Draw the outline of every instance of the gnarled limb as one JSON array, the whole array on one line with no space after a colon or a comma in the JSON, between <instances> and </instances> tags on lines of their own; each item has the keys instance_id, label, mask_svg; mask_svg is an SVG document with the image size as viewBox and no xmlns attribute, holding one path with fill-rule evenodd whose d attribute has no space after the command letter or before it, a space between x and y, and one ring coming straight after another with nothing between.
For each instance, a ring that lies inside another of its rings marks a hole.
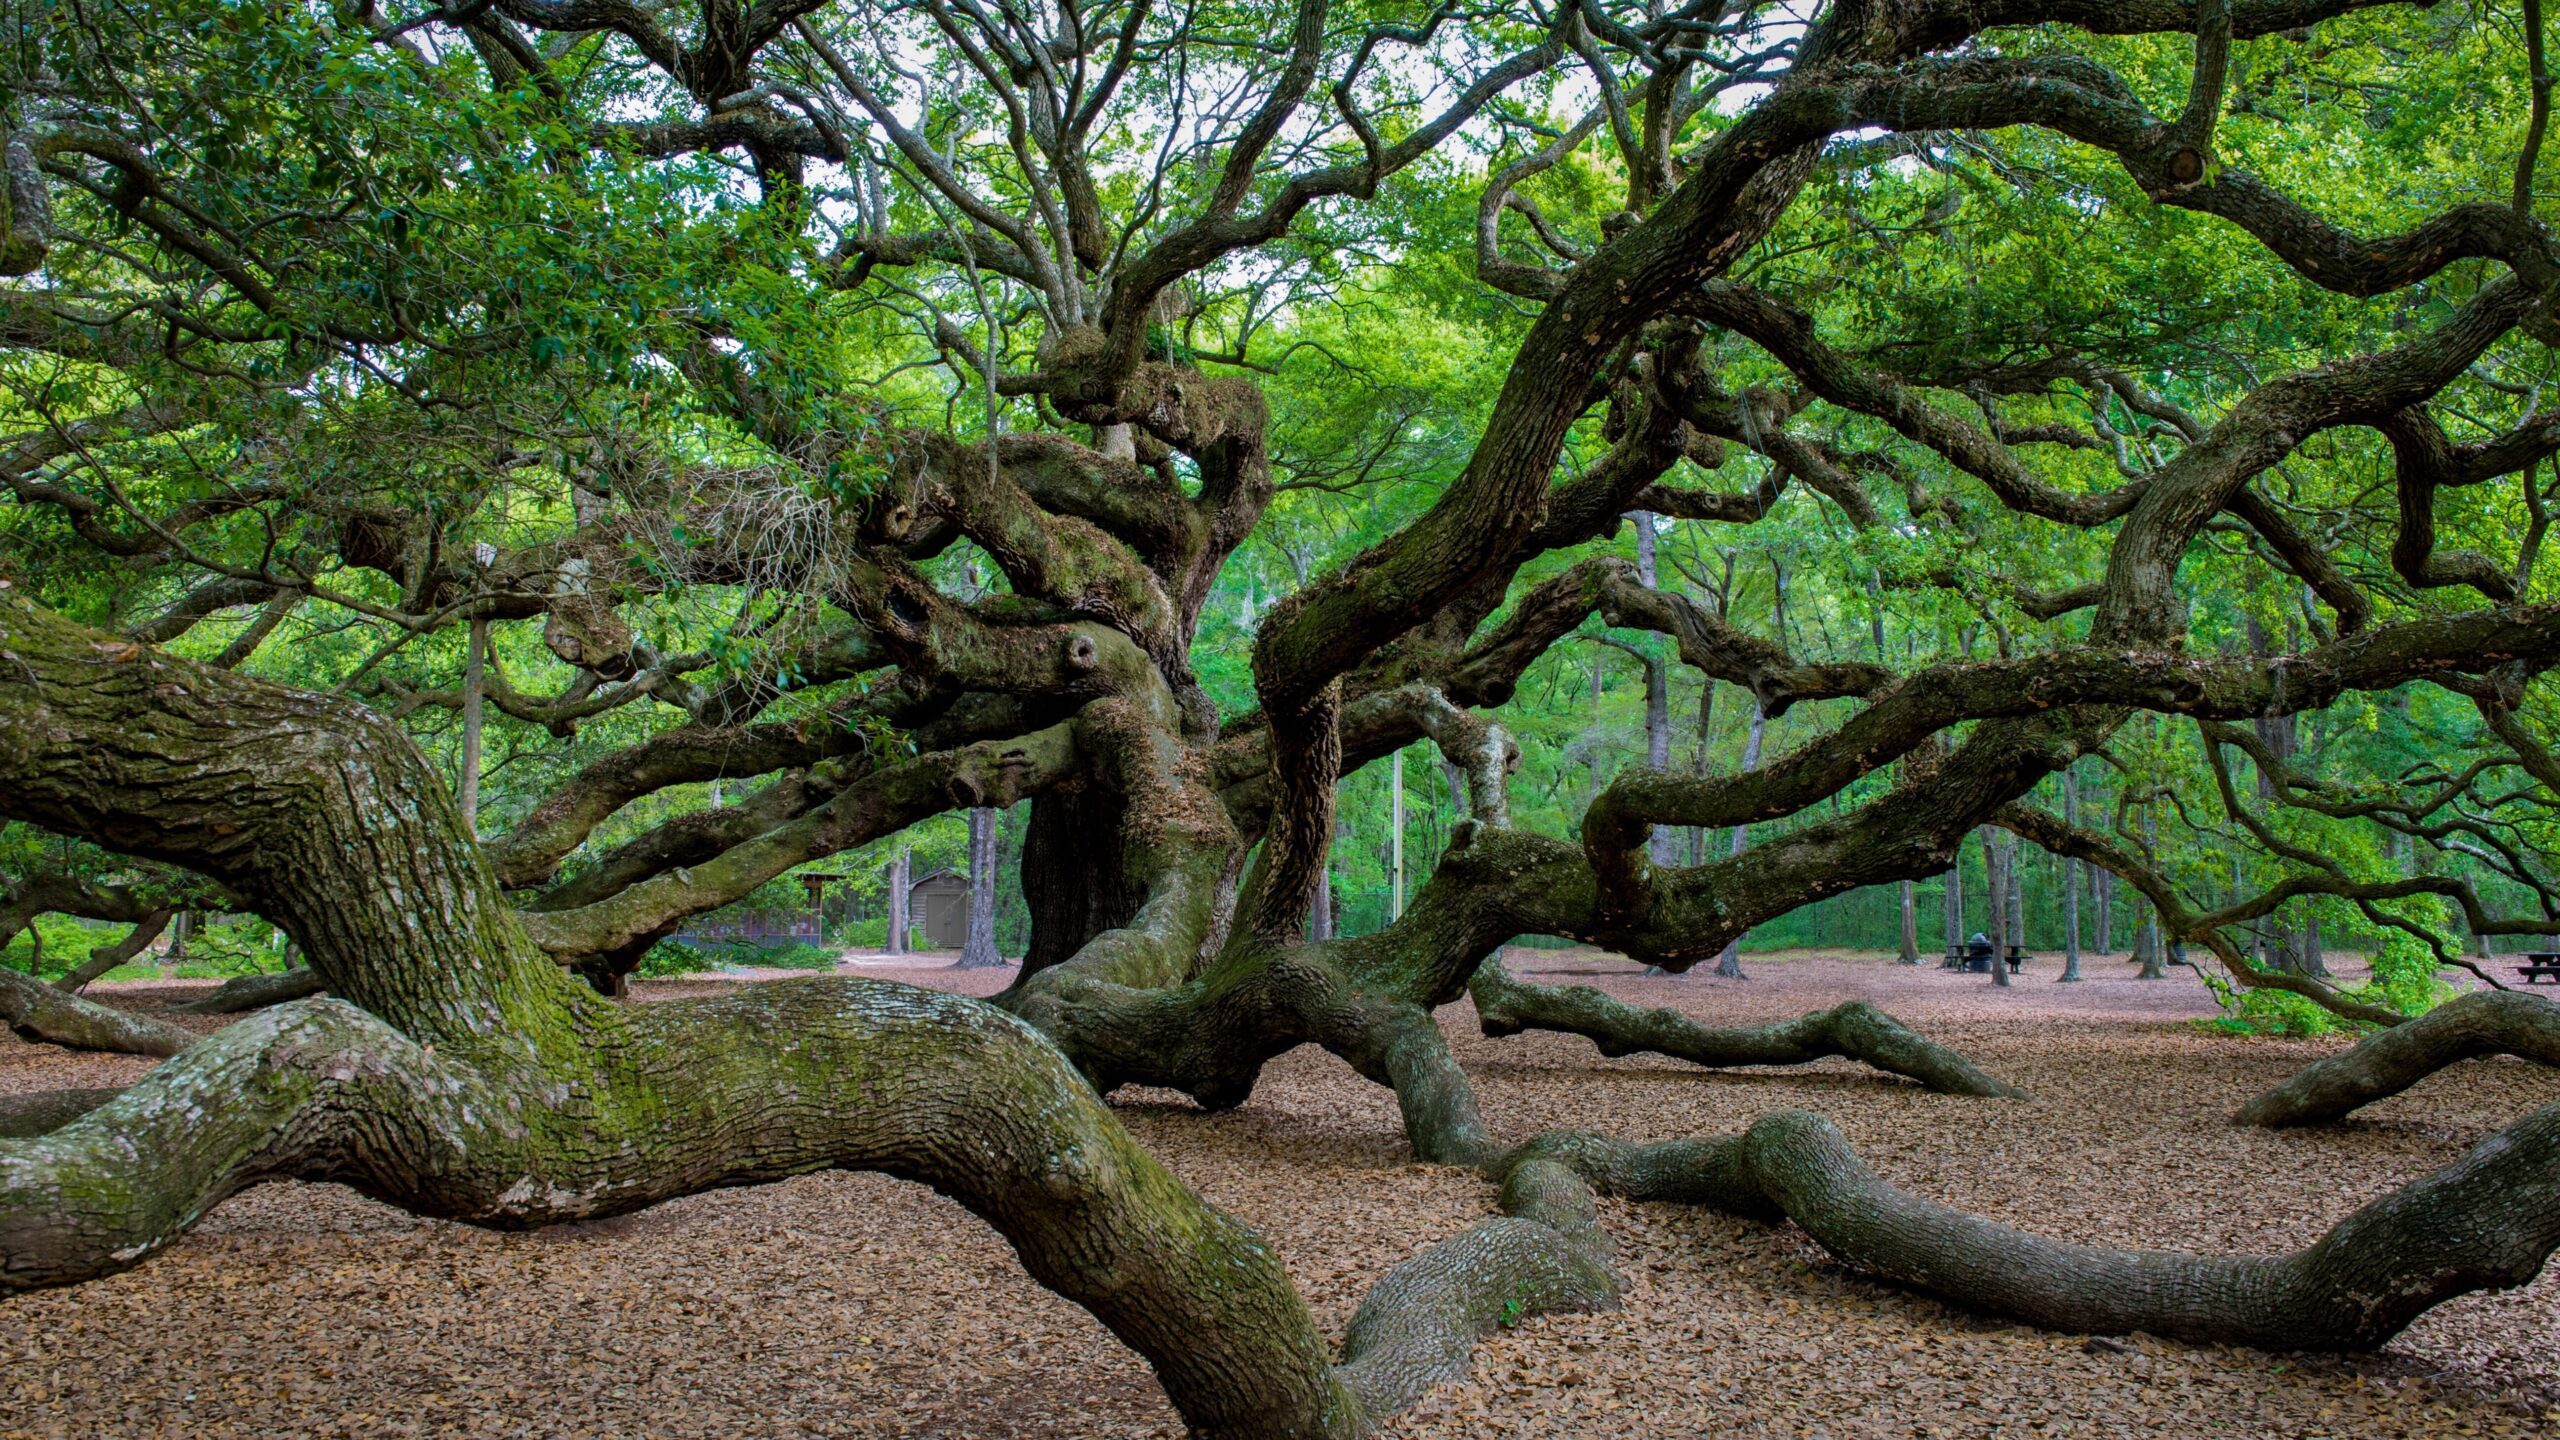
<instances>
[{"instance_id":1,"label":"gnarled limb","mask_svg":"<svg viewBox=\"0 0 2560 1440\"><path fill-rule=\"evenodd\" d=\"M2362 1106L2406 1090L2439 1070L2467 1059L2502 1053L2560 1067L2560 1005L2517 990L2470 993L2366 1038L2353 1048L2313 1063L2286 1081L2250 1100L2235 1116L2236 1122L2273 1128L2324 1123L2342 1118Z\"/></svg>"},{"instance_id":2,"label":"gnarled limb","mask_svg":"<svg viewBox=\"0 0 2560 1440\"><path fill-rule=\"evenodd\" d=\"M2304 1250L2276 1257L2214 1257L2073 1244L2017 1231L1907 1193L1869 1171L1827 1119L1799 1110L1764 1116L1740 1136L1632 1145L1574 1131L1539 1135L1514 1155L1552 1160L1627 1198L1699 1205L1748 1218L1793 1221L1838 1259L1860 1271L1959 1305L2060 1331L2107 1334L2143 1331L2195 1341L2288 1350L2363 1350L2381 1346L2432 1306L2461 1294L2531 1282L2560 1239L2560 1107L2552 1105L2491 1138L2451 1164L2367 1205Z\"/></svg>"},{"instance_id":3,"label":"gnarled limb","mask_svg":"<svg viewBox=\"0 0 2560 1440\"><path fill-rule=\"evenodd\" d=\"M133 925L123 939L92 948L88 959L55 981L56 988L74 994L142 952L162 933L178 911L166 907L155 910Z\"/></svg>"},{"instance_id":4,"label":"gnarled limb","mask_svg":"<svg viewBox=\"0 0 2560 1440\"><path fill-rule=\"evenodd\" d=\"M1992 1097L2021 1097L2026 1093L1991 1076L1955 1052L1918 1034L1865 1001L1852 1001L1796 1019L1758 1027L1709 1027L1671 1008L1639 1009L1590 986L1548 986L1519 981L1495 958L1479 966L1468 987L1485 1034L1500 1037L1535 1029L1581 1035L1592 1040L1605 1057L1657 1053L1709 1067L1797 1065L1836 1055L1860 1061L1942 1093Z\"/></svg>"},{"instance_id":5,"label":"gnarled limb","mask_svg":"<svg viewBox=\"0 0 2560 1440\"><path fill-rule=\"evenodd\" d=\"M2366 1205L2306 1249L2281 1257L2210 1257L2079 1245L2026 1234L1905 1193L1867 1170L1828 1120L1801 1111L1763 1117L1734 1144L1739 1153L1727 1173L1744 1183L1730 1200L1745 1213L1783 1212L1838 1258L1862 1271L1964 1305L2062 1331L2115 1334L2143 1331L2189 1340L2287 1350L2360 1350L2381 1346L2429 1308L2460 1294L2528 1284L2560 1242L2560 1106L2553 1105L2485 1141L2453 1164Z\"/></svg>"}]
</instances>

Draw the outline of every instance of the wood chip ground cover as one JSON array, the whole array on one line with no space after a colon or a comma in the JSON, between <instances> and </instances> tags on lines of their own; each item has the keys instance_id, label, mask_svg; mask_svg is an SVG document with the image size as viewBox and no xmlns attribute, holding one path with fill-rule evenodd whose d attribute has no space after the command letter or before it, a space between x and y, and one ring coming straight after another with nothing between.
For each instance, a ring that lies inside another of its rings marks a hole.
<instances>
[{"instance_id":1,"label":"wood chip ground cover","mask_svg":"<svg viewBox=\"0 0 2560 1440\"><path fill-rule=\"evenodd\" d=\"M272 1185L229 1200L169 1252L131 1273L74 1289L0 1300L0 1436L656 1436L1175 1437L1181 1430L1143 1364L1083 1312L1027 1280L1004 1241L931 1191L867 1175L822 1175L690 1198L617 1220L512 1236L417 1219L330 1185ZM2226 1123L2239 1101L2343 1043L2218 1037L2188 1023L2211 1008L2191 977L2142 983L2117 961L2091 961L2092 982L2059 987L2048 959L2013 989L1873 958L1751 957L1749 981L1653 978L1589 952L1512 951L1523 978L1598 984L1632 1002L1674 1005L1715 1023L1759 1023L1862 995L2035 1093L2032 1105L1940 1097L1838 1060L1792 1071L1707 1073L1655 1058L1606 1059L1572 1036L1481 1039L1464 1002L1442 1014L1494 1125L1514 1136L1565 1124L1641 1138L1732 1132L1771 1108L1808 1107L1834 1119L1878 1172L1914 1191L2047 1234L2107 1244L2218 1252L2294 1249L2366 1200L2444 1162L2527 1109L2560 1099L2560 1073L2506 1060L2467 1063L2340 1126L2270 1135ZM1486 1342L1466 1383L1437 1390L1388 1429L1396 1437L2560 1436L2560 1277L2443 1306L2377 1356L2313 1359L2136 1337L2112 1344L1992 1322L1859 1279L1794 1231L1668 1207L1603 1202L1628 1297L1617 1312L1533 1319ZM1406 1159L1392 1096L1311 1050L1281 1060L1242 1110L1206 1117L1173 1095L1123 1092L1121 1113L1144 1144L1275 1243L1323 1325L1337 1335L1378 1273L1490 1211L1485 1186ZM127 1082L150 1064L0 1039L0 1092ZM983 993L1009 973L862 965L855 972ZM751 980L644 984L647 999ZM139 1008L170 997L137 985L101 997Z\"/></svg>"}]
</instances>

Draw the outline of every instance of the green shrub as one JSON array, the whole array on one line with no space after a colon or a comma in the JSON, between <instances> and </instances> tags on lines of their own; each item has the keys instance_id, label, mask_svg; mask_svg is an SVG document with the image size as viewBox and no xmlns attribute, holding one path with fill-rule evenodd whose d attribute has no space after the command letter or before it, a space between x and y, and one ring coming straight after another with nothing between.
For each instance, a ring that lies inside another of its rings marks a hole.
<instances>
[{"instance_id":1,"label":"green shrub","mask_svg":"<svg viewBox=\"0 0 2560 1440\"><path fill-rule=\"evenodd\" d=\"M886 947L887 919L884 915L840 923L831 930L831 938L840 946L869 950L880 950Z\"/></svg>"},{"instance_id":2,"label":"green shrub","mask_svg":"<svg viewBox=\"0 0 2560 1440\"><path fill-rule=\"evenodd\" d=\"M730 962L741 967L800 969L831 969L837 962L837 952L833 949L795 940L786 944L770 947L743 945L736 947L738 958Z\"/></svg>"},{"instance_id":3,"label":"green shrub","mask_svg":"<svg viewBox=\"0 0 2560 1440\"><path fill-rule=\"evenodd\" d=\"M663 978L712 972L721 968L721 962L699 949L671 939L661 939L645 954L636 969L636 974L643 978Z\"/></svg>"},{"instance_id":4,"label":"green shrub","mask_svg":"<svg viewBox=\"0 0 2560 1440\"><path fill-rule=\"evenodd\" d=\"M88 926L70 916L43 914L36 916L26 931L12 939L0 961L19 971L54 979L86 961L93 946L110 943L122 933L119 929Z\"/></svg>"}]
</instances>

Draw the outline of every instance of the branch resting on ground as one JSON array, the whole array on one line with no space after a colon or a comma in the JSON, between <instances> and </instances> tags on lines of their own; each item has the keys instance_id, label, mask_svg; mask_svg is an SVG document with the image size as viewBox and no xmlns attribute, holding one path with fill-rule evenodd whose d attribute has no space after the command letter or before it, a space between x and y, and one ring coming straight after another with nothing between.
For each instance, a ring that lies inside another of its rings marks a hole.
<instances>
[{"instance_id":1,"label":"branch resting on ground","mask_svg":"<svg viewBox=\"0 0 2560 1440\"><path fill-rule=\"evenodd\" d=\"M2317 1062L2247 1103L2235 1117L2238 1123L2274 1128L2326 1123L2405 1090L2442 1069L2465 1060L2501 1053L2560 1067L2560 1006L2537 995L2509 991L2471 993L2367 1038L2353 1048Z\"/></svg>"},{"instance_id":2,"label":"branch resting on ground","mask_svg":"<svg viewBox=\"0 0 2560 1440\"><path fill-rule=\"evenodd\" d=\"M1797 1065L1837 1055L1912 1079L1938 1093L2023 1099L2025 1092L1988 1075L1959 1054L1916 1033L1873 1005L1855 1000L1792 1020L1756 1027L1710 1027L1670 1008L1638 1008L1589 986L1545 986L1512 977L1497 958L1480 965L1468 987L1485 1034L1501 1037L1535 1029L1586 1036L1609 1058L1652 1052L1708 1067Z\"/></svg>"}]
</instances>

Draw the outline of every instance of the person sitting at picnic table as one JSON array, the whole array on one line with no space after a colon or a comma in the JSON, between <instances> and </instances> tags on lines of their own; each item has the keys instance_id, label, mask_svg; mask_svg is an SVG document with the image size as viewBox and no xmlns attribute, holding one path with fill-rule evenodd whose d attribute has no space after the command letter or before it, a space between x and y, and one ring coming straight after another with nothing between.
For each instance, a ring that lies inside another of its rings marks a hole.
<instances>
[{"instance_id":1,"label":"person sitting at picnic table","mask_svg":"<svg viewBox=\"0 0 2560 1440\"><path fill-rule=\"evenodd\" d=\"M1979 971L1987 973L1995 955L1994 946L1985 934L1977 932L1969 938L1966 948L1966 968L1971 971Z\"/></svg>"}]
</instances>

